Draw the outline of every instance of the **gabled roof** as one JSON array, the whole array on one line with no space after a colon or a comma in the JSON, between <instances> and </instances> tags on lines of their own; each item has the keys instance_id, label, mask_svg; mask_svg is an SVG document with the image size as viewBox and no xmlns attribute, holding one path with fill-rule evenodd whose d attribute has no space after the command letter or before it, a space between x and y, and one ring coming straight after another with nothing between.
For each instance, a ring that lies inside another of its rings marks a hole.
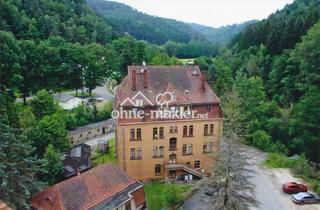
<instances>
[{"instance_id":1,"label":"gabled roof","mask_svg":"<svg viewBox=\"0 0 320 210\"><path fill-rule=\"evenodd\" d=\"M73 130L71 130L69 131L69 135L75 135L80 133L85 132L92 129L99 128L104 126L108 126L113 124L114 122L115 121L111 118L109 118L109 119L93 123L88 124L83 126L81 126Z\"/></svg>"},{"instance_id":2,"label":"gabled roof","mask_svg":"<svg viewBox=\"0 0 320 210\"><path fill-rule=\"evenodd\" d=\"M61 93L60 94L56 94L54 95L54 99L59 101L63 103L67 102L73 98L75 97L69 94Z\"/></svg>"},{"instance_id":3,"label":"gabled roof","mask_svg":"<svg viewBox=\"0 0 320 210\"><path fill-rule=\"evenodd\" d=\"M114 203L105 201L120 201L124 198L128 197L128 189L132 190L144 186L140 182L126 174L127 173L118 167L112 164L103 164L105 165L100 165L88 171L52 186L37 194L32 198L31 203L34 208L41 210L68 210L72 209L77 210L83 210L93 208L100 205L107 206Z\"/></svg>"},{"instance_id":4,"label":"gabled roof","mask_svg":"<svg viewBox=\"0 0 320 210\"><path fill-rule=\"evenodd\" d=\"M169 91L175 95L175 100L171 104L181 105L186 104L217 104L221 102L211 88L205 81L205 91L201 90L202 75L198 66L128 66L128 74L118 88L116 94L116 106L120 106L124 101L126 106L130 104L129 97L132 101L135 95L140 91L152 104L157 105L156 99L157 95ZM135 69L136 73L136 89L132 91L132 82L130 79L130 75ZM147 88L144 87L144 78L142 69L147 71Z\"/></svg>"},{"instance_id":5,"label":"gabled roof","mask_svg":"<svg viewBox=\"0 0 320 210\"><path fill-rule=\"evenodd\" d=\"M88 145L84 144L80 144L73 147L64 153L63 158L64 171L63 173L66 178L73 176L77 174L85 171L91 168L91 147Z\"/></svg>"}]
</instances>

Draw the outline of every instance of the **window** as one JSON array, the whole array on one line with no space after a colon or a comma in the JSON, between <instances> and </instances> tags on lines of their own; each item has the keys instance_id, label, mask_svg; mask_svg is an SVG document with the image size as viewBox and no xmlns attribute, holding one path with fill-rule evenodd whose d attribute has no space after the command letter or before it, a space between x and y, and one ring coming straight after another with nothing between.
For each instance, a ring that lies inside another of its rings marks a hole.
<instances>
[{"instance_id":1,"label":"window","mask_svg":"<svg viewBox=\"0 0 320 210\"><path fill-rule=\"evenodd\" d=\"M204 126L204 135L208 135L208 125L206 123Z\"/></svg>"},{"instance_id":2,"label":"window","mask_svg":"<svg viewBox=\"0 0 320 210\"><path fill-rule=\"evenodd\" d=\"M187 136L187 126L183 126L183 136Z\"/></svg>"},{"instance_id":3,"label":"window","mask_svg":"<svg viewBox=\"0 0 320 210\"><path fill-rule=\"evenodd\" d=\"M213 135L214 131L214 124L210 124L210 134Z\"/></svg>"},{"instance_id":4,"label":"window","mask_svg":"<svg viewBox=\"0 0 320 210\"><path fill-rule=\"evenodd\" d=\"M191 155L192 153L192 149L193 145L192 144L188 145L184 144L182 148L182 154L185 155Z\"/></svg>"},{"instance_id":5,"label":"window","mask_svg":"<svg viewBox=\"0 0 320 210\"><path fill-rule=\"evenodd\" d=\"M190 126L189 127L189 136L193 136L193 125L192 125Z\"/></svg>"},{"instance_id":6,"label":"window","mask_svg":"<svg viewBox=\"0 0 320 210\"><path fill-rule=\"evenodd\" d=\"M177 126L170 126L170 133L177 133L178 129Z\"/></svg>"},{"instance_id":7,"label":"window","mask_svg":"<svg viewBox=\"0 0 320 210\"><path fill-rule=\"evenodd\" d=\"M154 146L153 149L153 157L157 157L158 155L158 150L156 146Z\"/></svg>"},{"instance_id":8,"label":"window","mask_svg":"<svg viewBox=\"0 0 320 210\"><path fill-rule=\"evenodd\" d=\"M212 111L212 107L211 106L207 106L207 111L210 112Z\"/></svg>"},{"instance_id":9,"label":"window","mask_svg":"<svg viewBox=\"0 0 320 210\"><path fill-rule=\"evenodd\" d=\"M208 146L208 150L209 152L213 152L213 143L211 141Z\"/></svg>"},{"instance_id":10,"label":"window","mask_svg":"<svg viewBox=\"0 0 320 210\"><path fill-rule=\"evenodd\" d=\"M186 162L186 166L191 167L191 163L190 162Z\"/></svg>"},{"instance_id":11,"label":"window","mask_svg":"<svg viewBox=\"0 0 320 210\"><path fill-rule=\"evenodd\" d=\"M187 145L185 144L183 144L182 151L183 156L184 155L187 154Z\"/></svg>"},{"instance_id":12,"label":"window","mask_svg":"<svg viewBox=\"0 0 320 210\"><path fill-rule=\"evenodd\" d=\"M131 149L130 150L130 159L135 159L135 149L133 148Z\"/></svg>"},{"instance_id":13,"label":"window","mask_svg":"<svg viewBox=\"0 0 320 210\"><path fill-rule=\"evenodd\" d=\"M158 137L158 129L157 128L153 128L153 139L157 139Z\"/></svg>"},{"instance_id":14,"label":"window","mask_svg":"<svg viewBox=\"0 0 320 210\"><path fill-rule=\"evenodd\" d=\"M80 137L84 136L82 135L84 134L80 134Z\"/></svg>"},{"instance_id":15,"label":"window","mask_svg":"<svg viewBox=\"0 0 320 210\"><path fill-rule=\"evenodd\" d=\"M187 154L192 154L193 150L193 145L191 143L188 147Z\"/></svg>"},{"instance_id":16,"label":"window","mask_svg":"<svg viewBox=\"0 0 320 210\"><path fill-rule=\"evenodd\" d=\"M130 129L130 140L134 140L135 138L135 130L134 129Z\"/></svg>"},{"instance_id":17,"label":"window","mask_svg":"<svg viewBox=\"0 0 320 210\"><path fill-rule=\"evenodd\" d=\"M176 163L176 154L171 154L169 157L169 163L172 164Z\"/></svg>"},{"instance_id":18,"label":"window","mask_svg":"<svg viewBox=\"0 0 320 210\"><path fill-rule=\"evenodd\" d=\"M163 157L164 155L164 148L165 147L161 146L159 148L159 157Z\"/></svg>"},{"instance_id":19,"label":"window","mask_svg":"<svg viewBox=\"0 0 320 210\"><path fill-rule=\"evenodd\" d=\"M203 146L203 153L207 153L207 144L206 144L204 145Z\"/></svg>"},{"instance_id":20,"label":"window","mask_svg":"<svg viewBox=\"0 0 320 210\"><path fill-rule=\"evenodd\" d=\"M137 148L137 159L142 159L142 153L141 148Z\"/></svg>"},{"instance_id":21,"label":"window","mask_svg":"<svg viewBox=\"0 0 320 210\"><path fill-rule=\"evenodd\" d=\"M160 164L156 164L155 167L155 175L158 175L156 176L161 175L161 165Z\"/></svg>"},{"instance_id":22,"label":"window","mask_svg":"<svg viewBox=\"0 0 320 210\"><path fill-rule=\"evenodd\" d=\"M165 128L161 127L159 129L159 138L162 139L164 138L164 129Z\"/></svg>"},{"instance_id":23,"label":"window","mask_svg":"<svg viewBox=\"0 0 320 210\"><path fill-rule=\"evenodd\" d=\"M138 128L137 131L137 139L141 140L141 128Z\"/></svg>"},{"instance_id":24,"label":"window","mask_svg":"<svg viewBox=\"0 0 320 210\"><path fill-rule=\"evenodd\" d=\"M172 150L170 151L175 150L177 149L177 139L175 138L171 138L169 144L170 144L169 148L170 146L169 150Z\"/></svg>"},{"instance_id":25,"label":"window","mask_svg":"<svg viewBox=\"0 0 320 210\"><path fill-rule=\"evenodd\" d=\"M195 160L194 168L200 168L200 161L198 159L196 162Z\"/></svg>"},{"instance_id":26,"label":"window","mask_svg":"<svg viewBox=\"0 0 320 210\"><path fill-rule=\"evenodd\" d=\"M99 130L101 129L97 129L97 132L101 131Z\"/></svg>"}]
</instances>

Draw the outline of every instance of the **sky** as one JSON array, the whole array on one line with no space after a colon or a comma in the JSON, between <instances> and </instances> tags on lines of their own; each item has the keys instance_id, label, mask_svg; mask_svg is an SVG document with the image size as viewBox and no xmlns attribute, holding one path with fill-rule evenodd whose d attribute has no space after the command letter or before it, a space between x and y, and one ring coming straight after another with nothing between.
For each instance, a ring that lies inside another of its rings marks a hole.
<instances>
[{"instance_id":1,"label":"sky","mask_svg":"<svg viewBox=\"0 0 320 210\"><path fill-rule=\"evenodd\" d=\"M138 10L146 13L152 15L174 19L190 23L196 23L214 27L218 27L235 23L242 23L242 22L255 19L260 20L268 17L272 13L284 7L285 5L293 2L293 0L112 0L119 2L124 3Z\"/></svg>"}]
</instances>

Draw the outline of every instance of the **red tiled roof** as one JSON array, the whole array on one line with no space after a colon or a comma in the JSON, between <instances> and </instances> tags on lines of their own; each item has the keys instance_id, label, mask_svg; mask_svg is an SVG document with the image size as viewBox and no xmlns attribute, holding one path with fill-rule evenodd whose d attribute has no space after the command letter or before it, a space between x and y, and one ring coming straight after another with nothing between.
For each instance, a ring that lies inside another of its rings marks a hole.
<instances>
[{"instance_id":1,"label":"red tiled roof","mask_svg":"<svg viewBox=\"0 0 320 210\"><path fill-rule=\"evenodd\" d=\"M176 99L169 104L179 105L186 104L217 104L221 102L209 85L205 81L205 91L201 91L201 73L198 66L149 66L145 67L139 66L128 66L128 75L124 79L117 90L116 99L116 107L121 105L130 106L130 103L121 104L128 98L132 98L140 91L152 104L156 105L156 96L161 93L168 92L174 93ZM134 69L136 72L136 90L132 90L132 83L130 76ZM144 89L144 79L142 69L147 70L148 87Z\"/></svg>"},{"instance_id":2,"label":"red tiled roof","mask_svg":"<svg viewBox=\"0 0 320 210\"><path fill-rule=\"evenodd\" d=\"M72 209L77 210L81 210L88 209L95 206L109 198L124 190L133 184L138 183L138 181L128 175L120 168L112 164L105 164L96 167L88 171L52 186L34 196L31 201L32 206L40 210L68 210Z\"/></svg>"},{"instance_id":3,"label":"red tiled roof","mask_svg":"<svg viewBox=\"0 0 320 210\"><path fill-rule=\"evenodd\" d=\"M0 210L13 210L11 208L7 206L8 205L0 200Z\"/></svg>"},{"instance_id":4,"label":"red tiled roof","mask_svg":"<svg viewBox=\"0 0 320 210\"><path fill-rule=\"evenodd\" d=\"M146 200L145 199L145 195L144 190L145 189L141 188L136 191L132 193L132 195L136 205L136 207L139 207L144 204Z\"/></svg>"}]
</instances>

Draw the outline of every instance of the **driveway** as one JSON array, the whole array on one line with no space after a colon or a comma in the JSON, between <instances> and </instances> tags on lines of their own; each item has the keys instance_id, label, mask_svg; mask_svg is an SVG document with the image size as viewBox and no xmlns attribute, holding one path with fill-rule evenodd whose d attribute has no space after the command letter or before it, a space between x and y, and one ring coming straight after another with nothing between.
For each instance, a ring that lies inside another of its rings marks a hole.
<instances>
[{"instance_id":1,"label":"driveway","mask_svg":"<svg viewBox=\"0 0 320 210\"><path fill-rule=\"evenodd\" d=\"M294 204L290 199L290 195L288 195L282 192L281 187L282 183L289 181L303 182L304 181L293 177L288 169L270 169L266 168L262 165L266 158L266 154L254 148L250 147L245 147L246 151L249 161L249 167L256 172L251 180L256 186L256 197L260 204L258 208L252 208L252 210L320 210L320 205L316 204L312 205L304 205L302 206ZM192 210L196 209L203 210L207 210L211 208L209 202L210 197L205 195L200 189L189 199L183 204L182 209L187 210Z\"/></svg>"}]
</instances>

